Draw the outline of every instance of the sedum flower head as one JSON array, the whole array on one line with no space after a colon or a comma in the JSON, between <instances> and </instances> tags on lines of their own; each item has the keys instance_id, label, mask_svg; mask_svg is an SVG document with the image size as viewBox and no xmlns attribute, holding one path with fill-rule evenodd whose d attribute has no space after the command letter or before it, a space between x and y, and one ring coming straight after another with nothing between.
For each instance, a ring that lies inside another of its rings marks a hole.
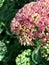
<instances>
[{"instance_id":1,"label":"sedum flower head","mask_svg":"<svg viewBox=\"0 0 49 65\"><path fill-rule=\"evenodd\" d=\"M47 41L47 43L42 47L42 51L41 54L42 52L42 57L45 58L48 62L49 60L49 41Z\"/></svg>"},{"instance_id":2,"label":"sedum flower head","mask_svg":"<svg viewBox=\"0 0 49 65\"><path fill-rule=\"evenodd\" d=\"M48 39L49 41L49 0L42 0L44 1L41 0L40 1L34 2L32 2L28 4L24 5L24 7L23 7L18 11L16 15L13 19L10 26L11 28L11 32L16 35L16 36L19 40L21 44L26 45L27 44L28 45L32 45L33 41L32 43L32 39L39 40L40 40L41 44L45 44L47 41Z\"/></svg>"},{"instance_id":3,"label":"sedum flower head","mask_svg":"<svg viewBox=\"0 0 49 65\"><path fill-rule=\"evenodd\" d=\"M0 41L0 61L2 61L7 51L7 48L4 42Z\"/></svg>"},{"instance_id":4,"label":"sedum flower head","mask_svg":"<svg viewBox=\"0 0 49 65\"><path fill-rule=\"evenodd\" d=\"M16 57L16 64L19 65L30 65L30 59L31 51L32 50L29 49L25 50L20 54Z\"/></svg>"}]
</instances>

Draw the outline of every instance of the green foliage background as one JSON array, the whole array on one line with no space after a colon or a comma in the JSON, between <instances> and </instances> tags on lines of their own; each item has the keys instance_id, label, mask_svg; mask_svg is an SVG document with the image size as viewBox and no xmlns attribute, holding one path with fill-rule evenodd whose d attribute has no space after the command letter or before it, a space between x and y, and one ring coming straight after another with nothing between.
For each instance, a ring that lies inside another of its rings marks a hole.
<instances>
[{"instance_id":1,"label":"green foliage background","mask_svg":"<svg viewBox=\"0 0 49 65\"><path fill-rule=\"evenodd\" d=\"M0 65L16 65L15 58L16 58L16 56L18 56L18 54L22 53L25 49L28 49L28 48L32 50L34 50L34 47L32 48L32 47L28 47L26 46L26 47L22 46L21 45L18 40L15 38L15 36L10 32L10 23L11 23L11 21L15 15L17 11L27 3L31 2L31 1L36 1L36 0L0 0L0 42L2 44L2 43L5 43L3 44L3 47L0 45L1 46L0 49L7 47L7 49L6 49L7 51L6 54L4 55L3 51L1 52L1 50L0 50L0 53L3 53L4 56L3 56L3 59L0 57L1 58ZM34 59L33 55L34 56L36 50L33 52L32 58ZM47 62L43 63L44 65L47 65L45 64ZM35 61L36 64L39 60L37 62ZM33 65L36 65L33 63ZM4 44L6 44L4 45ZM1 56L1 54L0 55ZM38 49L38 48L37 48ZM4 49L5 50L5 49ZM38 50L37 50L38 51Z\"/></svg>"}]
</instances>

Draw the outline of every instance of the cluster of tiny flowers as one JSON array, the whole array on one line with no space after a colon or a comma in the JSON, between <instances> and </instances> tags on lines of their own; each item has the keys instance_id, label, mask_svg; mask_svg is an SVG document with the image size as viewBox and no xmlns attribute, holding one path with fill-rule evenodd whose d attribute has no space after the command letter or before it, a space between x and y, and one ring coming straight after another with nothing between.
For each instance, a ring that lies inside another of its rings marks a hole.
<instances>
[{"instance_id":1,"label":"cluster of tiny flowers","mask_svg":"<svg viewBox=\"0 0 49 65\"><path fill-rule=\"evenodd\" d=\"M0 61L2 61L4 57L7 52L7 48L4 42L0 41Z\"/></svg>"},{"instance_id":2,"label":"cluster of tiny flowers","mask_svg":"<svg viewBox=\"0 0 49 65\"><path fill-rule=\"evenodd\" d=\"M49 41L47 41L47 42L42 48L42 53L41 51L43 58L45 58L48 62L49 60Z\"/></svg>"},{"instance_id":3,"label":"cluster of tiny flowers","mask_svg":"<svg viewBox=\"0 0 49 65\"><path fill-rule=\"evenodd\" d=\"M30 65L31 59L30 61L31 51L32 50L28 49L26 50L25 50L20 54L16 57L16 65Z\"/></svg>"},{"instance_id":4,"label":"cluster of tiny flowers","mask_svg":"<svg viewBox=\"0 0 49 65\"><path fill-rule=\"evenodd\" d=\"M49 41L49 0L41 0L36 2L32 2L28 4L27 4L18 11L16 15L13 19L10 26L11 28L11 32L16 35L16 36L19 40L21 44L26 45L26 44L31 45L32 45L33 42L32 41L33 39L38 40L40 40L41 44L45 44L47 41L48 39Z\"/></svg>"}]
</instances>

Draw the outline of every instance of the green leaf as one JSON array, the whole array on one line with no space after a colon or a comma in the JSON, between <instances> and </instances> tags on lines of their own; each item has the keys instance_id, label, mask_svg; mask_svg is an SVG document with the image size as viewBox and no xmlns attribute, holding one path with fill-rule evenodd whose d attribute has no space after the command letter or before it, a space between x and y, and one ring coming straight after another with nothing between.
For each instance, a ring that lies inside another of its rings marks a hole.
<instances>
[{"instance_id":1,"label":"green leaf","mask_svg":"<svg viewBox=\"0 0 49 65\"><path fill-rule=\"evenodd\" d=\"M0 0L0 7L2 7L4 0Z\"/></svg>"},{"instance_id":2,"label":"green leaf","mask_svg":"<svg viewBox=\"0 0 49 65\"><path fill-rule=\"evenodd\" d=\"M36 48L35 49L32 53L32 61L36 64L40 63L41 59L40 52L39 53L41 45L40 45Z\"/></svg>"},{"instance_id":3,"label":"green leaf","mask_svg":"<svg viewBox=\"0 0 49 65\"><path fill-rule=\"evenodd\" d=\"M39 63L34 59L35 53L35 49L32 53L32 60L35 64Z\"/></svg>"},{"instance_id":4,"label":"green leaf","mask_svg":"<svg viewBox=\"0 0 49 65\"><path fill-rule=\"evenodd\" d=\"M6 29L6 34L9 35L11 35L9 31L7 30Z\"/></svg>"},{"instance_id":5,"label":"green leaf","mask_svg":"<svg viewBox=\"0 0 49 65\"><path fill-rule=\"evenodd\" d=\"M2 28L0 28L0 35L2 33L4 29Z\"/></svg>"},{"instance_id":6,"label":"green leaf","mask_svg":"<svg viewBox=\"0 0 49 65\"><path fill-rule=\"evenodd\" d=\"M33 39L32 41L38 46L41 45L39 41Z\"/></svg>"},{"instance_id":7,"label":"green leaf","mask_svg":"<svg viewBox=\"0 0 49 65\"><path fill-rule=\"evenodd\" d=\"M4 2L4 0L0 0L0 3Z\"/></svg>"}]
</instances>

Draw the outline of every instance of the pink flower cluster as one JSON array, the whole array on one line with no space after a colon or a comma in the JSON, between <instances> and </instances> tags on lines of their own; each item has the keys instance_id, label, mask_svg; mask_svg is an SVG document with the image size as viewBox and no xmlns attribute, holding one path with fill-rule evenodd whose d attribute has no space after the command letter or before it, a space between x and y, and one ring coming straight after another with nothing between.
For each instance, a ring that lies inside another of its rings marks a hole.
<instances>
[{"instance_id":1,"label":"pink flower cluster","mask_svg":"<svg viewBox=\"0 0 49 65\"><path fill-rule=\"evenodd\" d=\"M13 19L10 26L11 28L12 33L16 35L16 36L19 40L21 43L22 44L27 45L25 44L32 45L33 41L32 43L32 39L39 40L41 43L42 44L48 43L46 42L49 41L49 0L41 0L36 2L32 2L28 4L27 4L18 11L16 15Z\"/></svg>"}]
</instances>

